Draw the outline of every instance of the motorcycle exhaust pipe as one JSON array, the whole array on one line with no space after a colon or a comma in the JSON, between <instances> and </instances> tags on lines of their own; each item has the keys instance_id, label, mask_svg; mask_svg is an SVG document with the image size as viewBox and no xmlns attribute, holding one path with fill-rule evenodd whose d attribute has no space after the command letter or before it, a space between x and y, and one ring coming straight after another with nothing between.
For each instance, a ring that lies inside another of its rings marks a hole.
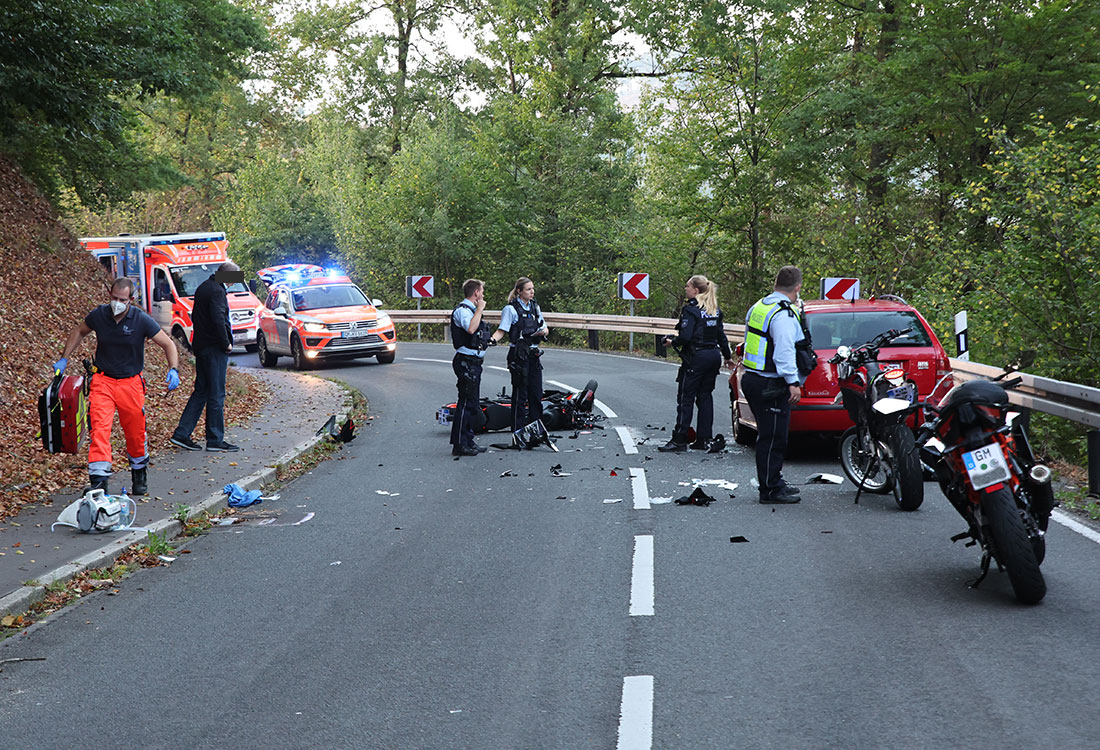
<instances>
[{"instance_id":1,"label":"motorcycle exhaust pipe","mask_svg":"<svg viewBox=\"0 0 1100 750\"><path fill-rule=\"evenodd\" d=\"M1037 464L1032 467L1029 473L1029 476L1032 482L1037 485L1050 484L1052 473L1047 466L1041 464Z\"/></svg>"},{"instance_id":2,"label":"motorcycle exhaust pipe","mask_svg":"<svg viewBox=\"0 0 1100 750\"><path fill-rule=\"evenodd\" d=\"M1048 520L1055 505L1055 499L1051 480L1052 472L1046 465L1037 464L1031 468L1028 476L1029 494L1031 498L1032 511L1041 530L1045 532L1048 525Z\"/></svg>"}]
</instances>

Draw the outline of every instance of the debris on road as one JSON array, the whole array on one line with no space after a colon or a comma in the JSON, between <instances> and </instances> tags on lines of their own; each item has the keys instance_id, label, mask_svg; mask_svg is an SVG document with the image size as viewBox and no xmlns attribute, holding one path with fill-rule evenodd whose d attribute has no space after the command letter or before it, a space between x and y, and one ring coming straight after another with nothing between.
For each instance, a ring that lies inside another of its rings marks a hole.
<instances>
[{"instance_id":1,"label":"debris on road","mask_svg":"<svg viewBox=\"0 0 1100 750\"><path fill-rule=\"evenodd\" d=\"M559 477L571 476L572 472L566 472L562 471L562 464L556 464L550 468L550 472L552 476Z\"/></svg>"},{"instance_id":2,"label":"debris on road","mask_svg":"<svg viewBox=\"0 0 1100 750\"><path fill-rule=\"evenodd\" d=\"M615 498L611 499L604 499L602 503L607 504L621 503L623 499L619 498Z\"/></svg>"},{"instance_id":3,"label":"debris on road","mask_svg":"<svg viewBox=\"0 0 1100 750\"><path fill-rule=\"evenodd\" d=\"M236 483L228 484L223 487L223 492L228 495L227 504L232 507L245 507L262 502L261 491L257 490L246 491Z\"/></svg>"},{"instance_id":4,"label":"debris on road","mask_svg":"<svg viewBox=\"0 0 1100 750\"><path fill-rule=\"evenodd\" d=\"M709 495L700 487L696 487L690 495L676 499L675 503L679 505L688 505L709 506L710 503L715 501L715 498Z\"/></svg>"},{"instance_id":5,"label":"debris on road","mask_svg":"<svg viewBox=\"0 0 1100 750\"><path fill-rule=\"evenodd\" d=\"M739 536L734 536L730 537L730 543L746 543L749 541L746 537L738 535Z\"/></svg>"},{"instance_id":6,"label":"debris on road","mask_svg":"<svg viewBox=\"0 0 1100 750\"><path fill-rule=\"evenodd\" d=\"M826 473L816 473L808 477L806 484L817 483L843 484L844 479L838 475Z\"/></svg>"}]
</instances>

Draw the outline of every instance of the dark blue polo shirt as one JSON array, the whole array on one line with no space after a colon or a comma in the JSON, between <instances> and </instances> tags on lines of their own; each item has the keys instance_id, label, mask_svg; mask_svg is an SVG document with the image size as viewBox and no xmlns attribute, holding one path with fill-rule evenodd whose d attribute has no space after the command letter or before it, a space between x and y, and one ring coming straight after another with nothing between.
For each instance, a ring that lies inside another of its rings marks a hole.
<instances>
[{"instance_id":1,"label":"dark blue polo shirt","mask_svg":"<svg viewBox=\"0 0 1100 750\"><path fill-rule=\"evenodd\" d=\"M97 346L94 362L97 368L110 377L119 379L131 377L143 372L145 340L153 337L161 330L159 324L148 314L132 305L121 322L116 322L108 304L93 309L85 318L85 324L97 334Z\"/></svg>"}]
</instances>

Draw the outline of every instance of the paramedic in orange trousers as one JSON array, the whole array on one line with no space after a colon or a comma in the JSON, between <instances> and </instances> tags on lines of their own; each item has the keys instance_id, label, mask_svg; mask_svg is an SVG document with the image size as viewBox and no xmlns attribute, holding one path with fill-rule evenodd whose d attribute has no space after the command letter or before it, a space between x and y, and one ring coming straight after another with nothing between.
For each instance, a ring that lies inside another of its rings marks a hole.
<instances>
[{"instance_id":1,"label":"paramedic in orange trousers","mask_svg":"<svg viewBox=\"0 0 1100 750\"><path fill-rule=\"evenodd\" d=\"M94 363L97 371L91 378L89 397L90 442L89 451L89 481L92 488L100 488L107 492L112 469L111 430L116 409L124 432L131 473L133 495L147 494L147 477L148 453L144 404L146 386L143 374L145 340L150 339L164 350L169 366L166 382L169 391L179 387L178 354L175 345L152 317L132 304L134 286L130 279L123 277L115 280L111 286L109 303L95 308L70 332L61 358L54 366L55 372L64 372L69 358L89 333L96 332L97 342Z\"/></svg>"}]
</instances>

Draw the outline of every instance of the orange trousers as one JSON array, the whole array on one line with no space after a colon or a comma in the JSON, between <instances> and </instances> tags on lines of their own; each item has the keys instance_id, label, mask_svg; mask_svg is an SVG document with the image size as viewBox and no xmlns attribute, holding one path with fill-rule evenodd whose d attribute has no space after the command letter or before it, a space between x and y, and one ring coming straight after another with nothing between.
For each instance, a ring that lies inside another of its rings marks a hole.
<instances>
[{"instance_id":1,"label":"orange trousers","mask_svg":"<svg viewBox=\"0 0 1100 750\"><path fill-rule=\"evenodd\" d=\"M123 379L113 379L101 373L92 376L89 394L90 445L89 450L89 476L109 477L112 469L111 433L115 412L118 412L126 443L126 448L131 469L143 469L148 463L147 435L144 409L145 387L144 379L141 374Z\"/></svg>"}]
</instances>

